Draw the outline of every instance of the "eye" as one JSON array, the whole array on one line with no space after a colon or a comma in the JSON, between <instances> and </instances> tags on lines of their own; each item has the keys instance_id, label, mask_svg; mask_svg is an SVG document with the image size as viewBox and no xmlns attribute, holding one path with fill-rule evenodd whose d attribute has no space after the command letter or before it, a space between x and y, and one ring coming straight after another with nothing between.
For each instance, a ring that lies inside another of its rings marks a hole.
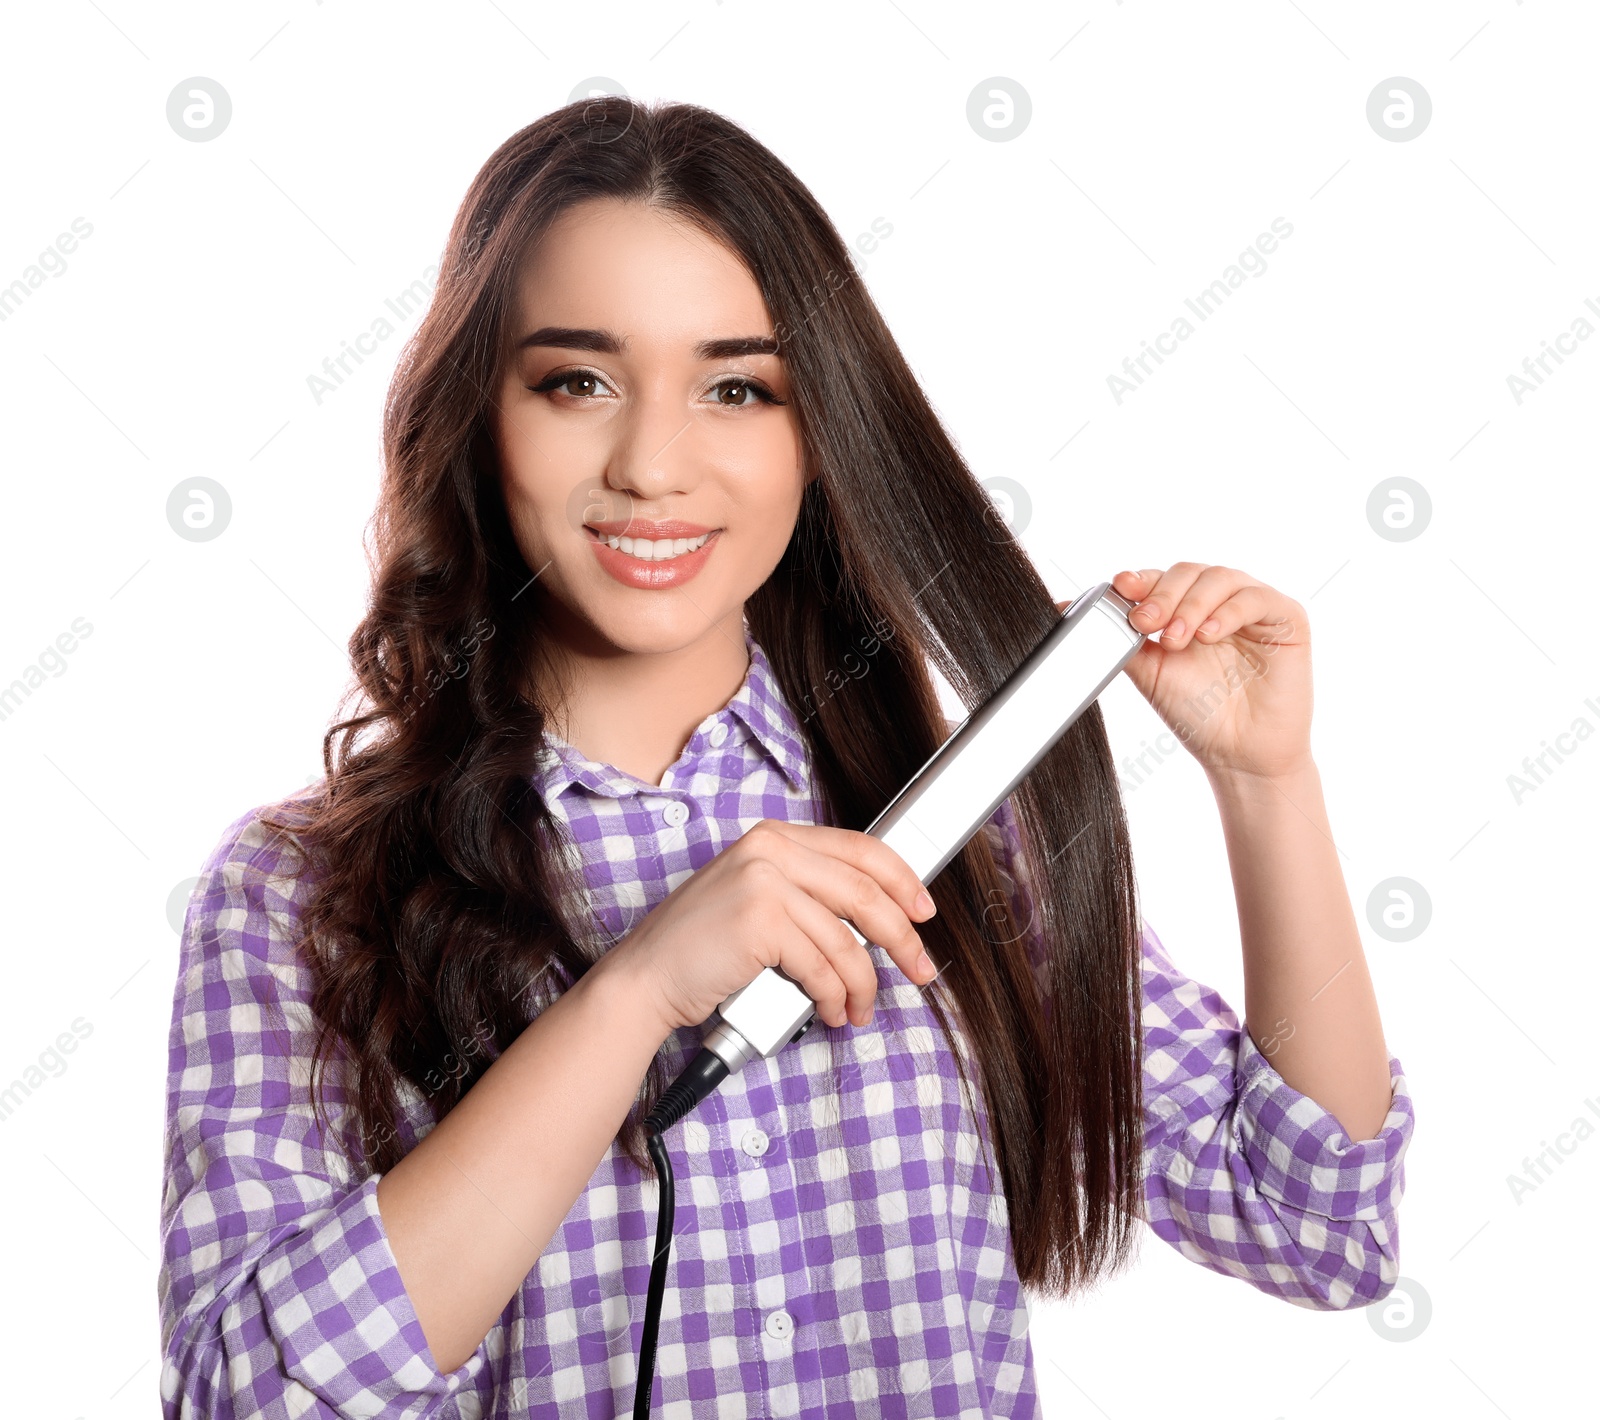
<instances>
[{"instance_id":1,"label":"eye","mask_svg":"<svg viewBox=\"0 0 1600 1420\"><path fill-rule=\"evenodd\" d=\"M537 393L548 392L569 385L582 385L590 387L582 395L575 395L568 391L563 391L566 397L583 400L594 397L595 387L609 391L609 387L594 371L578 368L553 372L537 385L530 388Z\"/></svg>"},{"instance_id":2,"label":"eye","mask_svg":"<svg viewBox=\"0 0 1600 1420\"><path fill-rule=\"evenodd\" d=\"M536 393L560 391L564 398L582 402L594 399L599 394L612 392L609 385L594 371L584 368L572 368L553 372L538 384L529 388ZM751 377L725 377L713 386L710 393L723 408L746 408L758 401L774 406L786 404L764 383ZM746 393L753 395L753 399L743 398Z\"/></svg>"},{"instance_id":3,"label":"eye","mask_svg":"<svg viewBox=\"0 0 1600 1420\"><path fill-rule=\"evenodd\" d=\"M717 394L723 391L747 391L754 395L757 400L772 405L784 405L787 401L778 398L766 385L750 377L730 377L722 380L712 387L712 393ZM723 407L734 408L748 408L755 400L736 399L730 400L724 398L718 400Z\"/></svg>"}]
</instances>

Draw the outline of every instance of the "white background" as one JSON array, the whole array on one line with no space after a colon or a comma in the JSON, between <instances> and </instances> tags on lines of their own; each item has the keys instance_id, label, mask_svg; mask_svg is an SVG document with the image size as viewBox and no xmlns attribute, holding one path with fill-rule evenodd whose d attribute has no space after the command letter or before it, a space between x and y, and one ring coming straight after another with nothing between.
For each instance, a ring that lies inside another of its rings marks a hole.
<instances>
[{"instance_id":1,"label":"white background","mask_svg":"<svg viewBox=\"0 0 1600 1420\"><path fill-rule=\"evenodd\" d=\"M1075 1305L1035 1304L1036 1377L1050 1417L1527 1416L1593 1411L1593 1227L1600 1138L1585 1141L1520 1204L1506 1179L1600 1098L1592 1022L1594 933L1578 910L1594 855L1595 737L1517 803L1506 777L1580 717L1600 727L1590 560L1600 339L1585 342L1518 404L1506 380L1600 298L1594 164L1600 24L1580 4L1083 3L1027 8L879 2L790 7L735 0L603 5L98 4L10 10L3 114L9 175L0 288L18 279L77 217L94 231L0 326L7 451L1 686L20 676L80 616L93 631L0 726L11 984L0 1000L0 1085L19 1076L79 1017L92 1033L1 1125L8 1411L94 1419L155 1414L160 1363L156 1292L165 1049L178 947L168 904L235 817L314 778L367 586L361 535L377 492L380 402L409 323L319 405L306 379L435 262L469 179L496 145L598 75L634 94L706 103L750 129L813 189L845 237L893 226L862 268L893 332L980 478L1015 478L1033 502L1024 540L1058 598L1128 567L1190 559L1242 567L1303 602L1316 637L1316 753L1385 1022L1418 1105L1401 1220L1402 1298L1429 1298L1430 1320L1413 1340L1386 1340L1370 1314L1303 1311L1190 1263L1149 1235L1138 1267ZM1129 792L1144 909L1182 967L1243 1006L1237 927L1220 827L1203 775L1181 749ZM1294 226L1267 265L1120 405L1106 380L1278 217ZM234 518L215 542L184 542L165 521L168 493L200 474L230 491ZM234 116L215 142L183 142L166 122L167 95L194 75L227 89ZM1412 142L1384 141L1366 121L1367 94L1394 75L1427 89L1433 119ZM1400 944L1369 929L1367 894L1395 875L1421 883L1433 905L1427 930ZM1391 542L1367 521L1368 494L1398 474L1424 485L1433 513L1421 536ZM968 95L997 75L1028 91L1032 121L1010 142L985 141L967 122ZM1162 728L1125 678L1103 697L1119 760Z\"/></svg>"}]
</instances>

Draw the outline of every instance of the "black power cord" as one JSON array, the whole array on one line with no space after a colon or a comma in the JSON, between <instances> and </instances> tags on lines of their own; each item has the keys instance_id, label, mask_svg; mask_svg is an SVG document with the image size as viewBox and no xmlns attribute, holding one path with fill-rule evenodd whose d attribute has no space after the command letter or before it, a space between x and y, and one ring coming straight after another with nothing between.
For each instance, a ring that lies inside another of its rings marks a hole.
<instances>
[{"instance_id":1,"label":"black power cord","mask_svg":"<svg viewBox=\"0 0 1600 1420\"><path fill-rule=\"evenodd\" d=\"M651 1411L656 1345L675 1216L674 1178L670 1159L662 1135L712 1093L728 1074L728 1064L708 1048L703 1048L665 1093L645 1121L649 1153L655 1166L659 1188L657 1233L644 1319L633 1413L636 1420L646 1420Z\"/></svg>"}]
</instances>

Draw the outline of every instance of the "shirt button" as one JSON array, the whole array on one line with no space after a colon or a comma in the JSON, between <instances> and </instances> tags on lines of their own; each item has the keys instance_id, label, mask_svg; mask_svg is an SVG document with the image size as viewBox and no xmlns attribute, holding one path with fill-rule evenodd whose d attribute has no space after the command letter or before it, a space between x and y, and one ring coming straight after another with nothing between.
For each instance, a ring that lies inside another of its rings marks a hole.
<instances>
[{"instance_id":1,"label":"shirt button","mask_svg":"<svg viewBox=\"0 0 1600 1420\"><path fill-rule=\"evenodd\" d=\"M759 1128L752 1128L743 1135L742 1143L743 1151L752 1158L758 1158L764 1155L769 1146L769 1136Z\"/></svg>"},{"instance_id":2,"label":"shirt button","mask_svg":"<svg viewBox=\"0 0 1600 1420\"><path fill-rule=\"evenodd\" d=\"M768 1335L780 1340L785 1339L792 1335L794 1327L793 1319L786 1310L778 1309L767 1316L765 1323L765 1329Z\"/></svg>"},{"instance_id":3,"label":"shirt button","mask_svg":"<svg viewBox=\"0 0 1600 1420\"><path fill-rule=\"evenodd\" d=\"M712 728L709 735L710 744L714 747L720 747L727 739L730 730L725 722L719 721Z\"/></svg>"},{"instance_id":4,"label":"shirt button","mask_svg":"<svg viewBox=\"0 0 1600 1420\"><path fill-rule=\"evenodd\" d=\"M681 827L688 819L690 812L687 804L681 801L673 801L667 805L663 812L663 820L670 826L676 828Z\"/></svg>"}]
</instances>

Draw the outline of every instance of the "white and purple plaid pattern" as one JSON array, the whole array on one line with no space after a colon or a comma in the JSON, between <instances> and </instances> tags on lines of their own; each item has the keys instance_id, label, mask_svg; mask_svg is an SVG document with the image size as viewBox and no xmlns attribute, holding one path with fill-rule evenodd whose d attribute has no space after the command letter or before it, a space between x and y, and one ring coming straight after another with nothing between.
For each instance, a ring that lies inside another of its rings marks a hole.
<instances>
[{"instance_id":1,"label":"white and purple plaid pattern","mask_svg":"<svg viewBox=\"0 0 1600 1420\"><path fill-rule=\"evenodd\" d=\"M308 972L290 948L304 890L255 809L233 822L204 866L184 927L171 1031L160 1283L165 1417L610 1417L630 1414L656 1214L656 1188L613 1146L480 1349L453 1373L438 1372L402 1283L376 1203L376 1181L312 1123L307 1085L313 1026ZM748 1065L667 1136L677 1178L677 1221L657 1355L657 1412L664 1417L1013 1417L1037 1415L1027 1298L1018 1285L981 1094L965 1096L926 996L874 945L881 987L872 1024L835 1030L819 1022L802 1043ZM1396 1219L1413 1111L1398 1060L1390 1059L1394 1098L1378 1137L1352 1144L1329 1113L1287 1085L1217 993L1183 976L1144 926L1145 1189L1152 1229L1187 1257L1307 1308L1341 1308L1382 1298L1397 1279ZM747 625L751 670L734 699L702 722L657 786L550 742L535 781L570 832L598 929L616 939L673 888L763 817L821 822L798 725ZM986 826L1027 923L1026 889L1013 874L1015 827L1008 802ZM405 1094L407 1146L432 1126L424 1095ZM700 1046L697 1028L679 1031L664 1048L672 1072ZM336 1076L326 1094L337 1122L348 1118Z\"/></svg>"}]
</instances>

